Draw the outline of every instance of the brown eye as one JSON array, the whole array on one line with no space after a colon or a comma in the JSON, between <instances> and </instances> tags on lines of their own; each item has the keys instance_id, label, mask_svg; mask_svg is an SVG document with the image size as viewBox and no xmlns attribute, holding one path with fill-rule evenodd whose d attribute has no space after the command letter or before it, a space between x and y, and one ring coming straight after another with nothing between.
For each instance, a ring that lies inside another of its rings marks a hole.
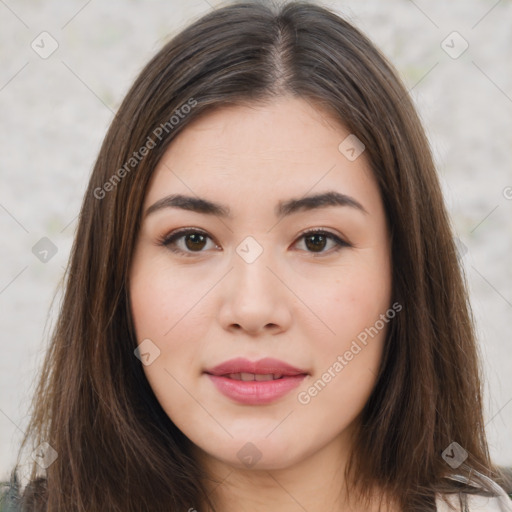
<instances>
[{"instance_id":1,"label":"brown eye","mask_svg":"<svg viewBox=\"0 0 512 512\"><path fill-rule=\"evenodd\" d=\"M203 249L206 244L206 238L208 238L203 235L198 233L193 233L185 235L185 246L192 251L197 251Z\"/></svg>"},{"instance_id":2,"label":"brown eye","mask_svg":"<svg viewBox=\"0 0 512 512\"><path fill-rule=\"evenodd\" d=\"M315 252L322 251L325 247L327 242L327 238L321 234L313 234L305 238L305 242L308 249Z\"/></svg>"},{"instance_id":3,"label":"brown eye","mask_svg":"<svg viewBox=\"0 0 512 512\"><path fill-rule=\"evenodd\" d=\"M189 229L175 232L159 240L159 244L169 248L173 252L186 256L192 256L194 252L199 254L206 251L203 249L213 248L211 247L207 247L209 242L214 248L218 247L213 242L210 236L203 232L198 230Z\"/></svg>"},{"instance_id":4,"label":"brown eye","mask_svg":"<svg viewBox=\"0 0 512 512\"><path fill-rule=\"evenodd\" d=\"M175 232L164 238L159 241L160 245L167 247L174 252L186 256L191 256L195 253L199 254L206 251L209 242L213 245L209 247L219 249L219 248L205 232L189 229ZM316 253L317 255L329 254L337 251L344 247L351 247L351 245L343 240L335 234L328 232L319 230L306 232L299 239L300 241L304 240L306 252Z\"/></svg>"},{"instance_id":5,"label":"brown eye","mask_svg":"<svg viewBox=\"0 0 512 512\"><path fill-rule=\"evenodd\" d=\"M344 247L351 247L351 245L343 240L335 234L322 230L305 232L300 238L300 241L304 240L304 244L308 253L309 252L316 253L321 255L335 252ZM329 244L332 250L329 250Z\"/></svg>"}]
</instances>

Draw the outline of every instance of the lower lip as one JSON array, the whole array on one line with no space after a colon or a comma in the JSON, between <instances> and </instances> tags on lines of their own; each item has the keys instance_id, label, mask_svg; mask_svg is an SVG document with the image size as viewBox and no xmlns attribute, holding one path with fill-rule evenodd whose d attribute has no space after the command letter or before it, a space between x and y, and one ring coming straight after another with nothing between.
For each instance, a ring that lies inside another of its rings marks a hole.
<instances>
[{"instance_id":1,"label":"lower lip","mask_svg":"<svg viewBox=\"0 0 512 512\"><path fill-rule=\"evenodd\" d=\"M266 381L244 381L231 379L226 377L206 374L211 380L220 392L229 398L239 403L249 405L261 405L268 404L275 401L284 396L299 385L307 375L303 374L294 376L286 376L276 380Z\"/></svg>"}]
</instances>

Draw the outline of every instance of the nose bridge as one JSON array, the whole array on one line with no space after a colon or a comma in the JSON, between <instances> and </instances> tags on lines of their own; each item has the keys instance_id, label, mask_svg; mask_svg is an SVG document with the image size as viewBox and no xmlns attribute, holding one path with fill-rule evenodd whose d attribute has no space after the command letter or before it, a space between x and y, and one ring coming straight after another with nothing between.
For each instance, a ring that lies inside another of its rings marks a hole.
<instances>
[{"instance_id":1,"label":"nose bridge","mask_svg":"<svg viewBox=\"0 0 512 512\"><path fill-rule=\"evenodd\" d=\"M235 279L239 284L241 289L244 289L246 293L252 294L261 292L268 293L267 288L272 286L271 279L274 277L267 267L271 266L271 254L272 252L267 239L266 243L260 236L258 241L254 236L250 235L242 240L236 248L236 253L233 259Z\"/></svg>"},{"instance_id":2,"label":"nose bridge","mask_svg":"<svg viewBox=\"0 0 512 512\"><path fill-rule=\"evenodd\" d=\"M233 269L230 273L230 280L220 313L220 318L224 327L235 326L240 327L248 331L258 331L266 326L285 328L289 322L291 317L282 285L269 269L276 266L272 258L273 252L270 247L264 247L264 241L259 242L254 236L247 236L236 248L236 254L233 254L232 265Z\"/></svg>"}]
</instances>

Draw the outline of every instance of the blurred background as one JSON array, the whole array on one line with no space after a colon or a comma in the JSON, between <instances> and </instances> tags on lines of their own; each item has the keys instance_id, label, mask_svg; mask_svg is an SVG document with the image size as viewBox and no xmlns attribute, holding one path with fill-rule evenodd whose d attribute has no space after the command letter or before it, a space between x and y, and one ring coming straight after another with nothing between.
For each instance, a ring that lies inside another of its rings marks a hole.
<instances>
[{"instance_id":1,"label":"blurred background","mask_svg":"<svg viewBox=\"0 0 512 512\"><path fill-rule=\"evenodd\" d=\"M119 104L143 65L183 26L224 3L211 0L68 0L0 0L0 347L0 479L5 479L16 460L17 448L28 419L28 409L36 378L59 305L59 286L69 254L83 194L103 137ZM386 0L314 2L333 9L365 32L397 68L417 106L431 142L471 294L485 376L486 426L494 462L512 467L512 243L512 0Z\"/></svg>"}]
</instances>

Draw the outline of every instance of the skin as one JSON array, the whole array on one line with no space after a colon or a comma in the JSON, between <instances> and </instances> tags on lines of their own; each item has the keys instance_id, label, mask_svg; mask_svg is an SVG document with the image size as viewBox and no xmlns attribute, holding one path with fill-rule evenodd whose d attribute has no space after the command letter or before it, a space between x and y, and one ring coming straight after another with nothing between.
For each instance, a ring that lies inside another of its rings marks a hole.
<instances>
[{"instance_id":1,"label":"skin","mask_svg":"<svg viewBox=\"0 0 512 512\"><path fill-rule=\"evenodd\" d=\"M130 301L138 342L148 338L161 352L143 371L165 412L193 443L197 457L222 484L213 486L211 495L220 511L263 511L378 510L353 503L348 507L342 488L344 468L360 414L375 384L388 325L379 331L308 404L299 403L298 394L305 391L351 347L353 340L391 307L391 267L389 232L379 189L363 154L351 162L337 148L350 132L324 112L303 99L280 97L266 104L221 107L193 121L173 141L156 168L145 197L143 211L170 193L204 198L230 207L232 219L169 207L143 217L130 274ZM203 370L237 356L253 360L272 356L310 373L298 388L269 405L243 405L234 402L218 391ZM273 213L277 202L333 190L353 197L367 212L348 206L332 206L300 211L279 219ZM204 239L182 237L173 244L190 255L178 254L158 241L180 228L196 228L208 236ZM264 249L261 255L249 264L235 249L249 235ZM304 232L320 227L351 244L340 248L330 238L307 244ZM236 454L249 441L256 447L262 458L250 468Z\"/></svg>"}]
</instances>

